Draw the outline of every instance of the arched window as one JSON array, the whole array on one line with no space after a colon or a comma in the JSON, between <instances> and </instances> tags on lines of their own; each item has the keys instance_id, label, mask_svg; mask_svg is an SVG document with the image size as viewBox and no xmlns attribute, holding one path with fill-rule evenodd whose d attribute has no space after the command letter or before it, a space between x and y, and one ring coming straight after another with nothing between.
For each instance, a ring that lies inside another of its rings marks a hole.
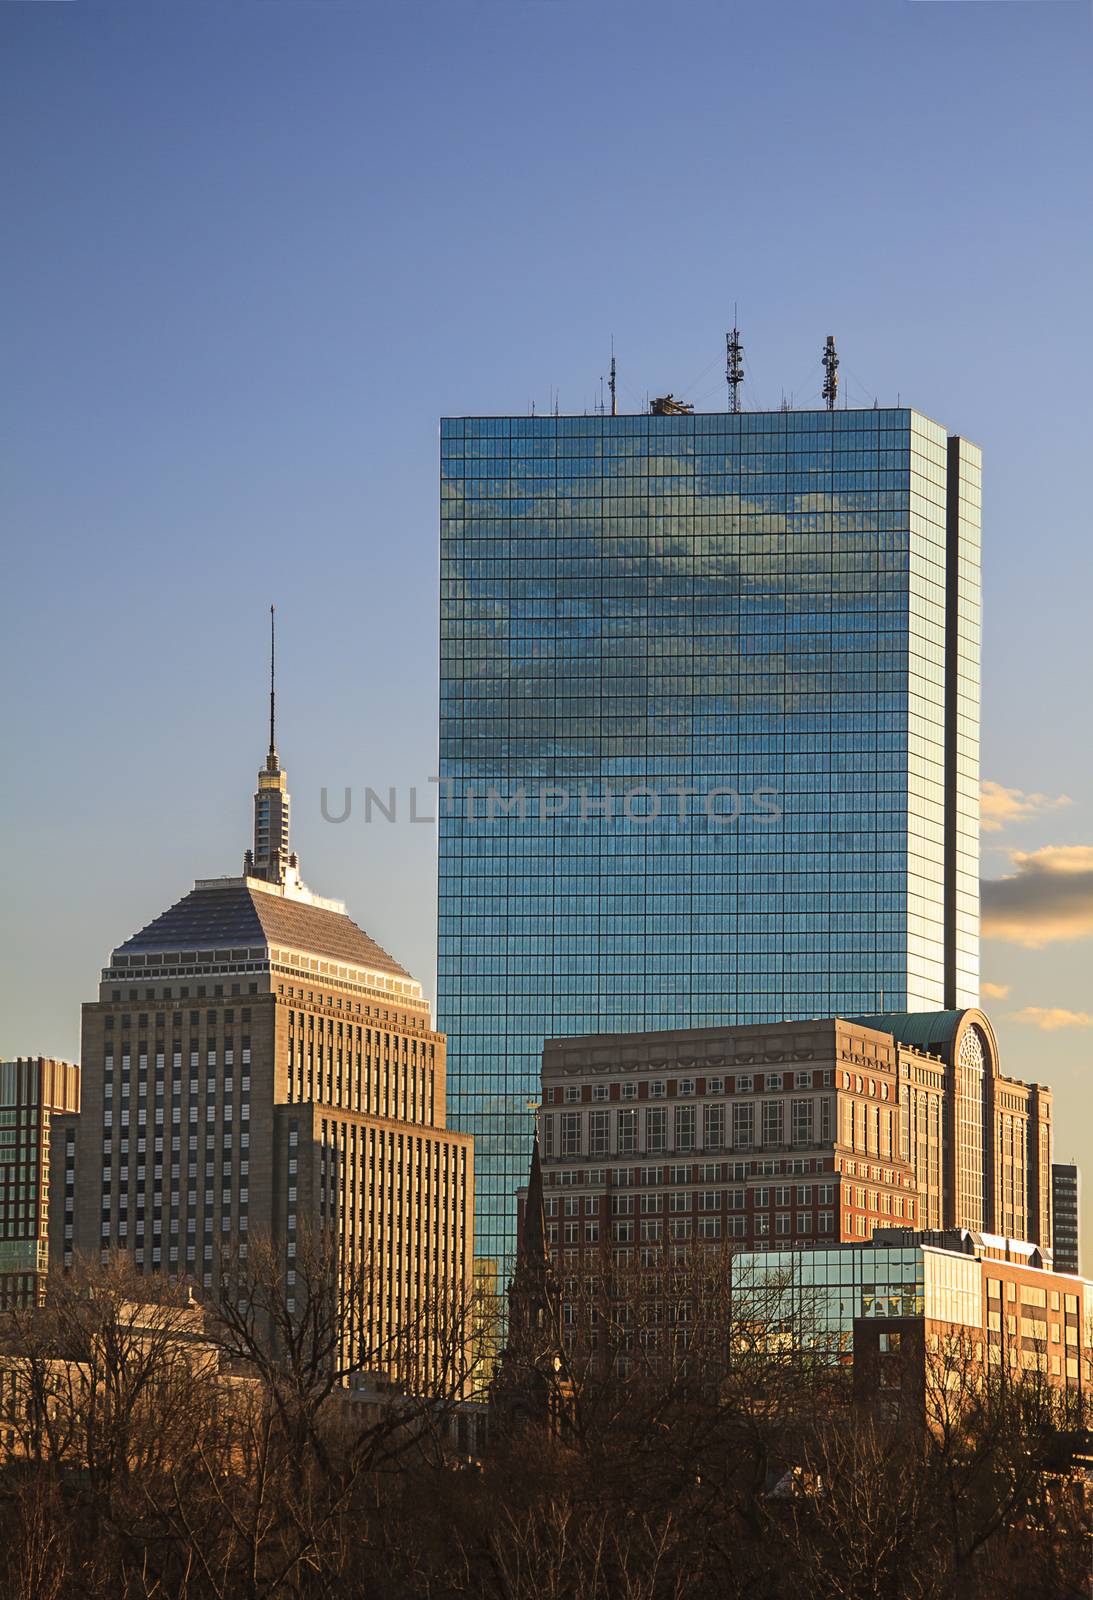
<instances>
[{"instance_id":1,"label":"arched window","mask_svg":"<svg viewBox=\"0 0 1093 1600\"><path fill-rule=\"evenodd\" d=\"M986 1174L984 1156L984 1129L986 1122L986 1048L981 1031L973 1025L966 1030L960 1042L956 1076L956 1151L957 1183L955 1224L980 1231L986 1227L989 1213L986 1191Z\"/></svg>"}]
</instances>

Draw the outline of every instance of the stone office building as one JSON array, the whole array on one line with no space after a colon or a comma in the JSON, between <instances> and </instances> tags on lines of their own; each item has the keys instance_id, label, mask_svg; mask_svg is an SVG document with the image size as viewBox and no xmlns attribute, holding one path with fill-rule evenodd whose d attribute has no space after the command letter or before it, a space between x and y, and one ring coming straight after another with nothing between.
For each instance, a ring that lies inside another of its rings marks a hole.
<instances>
[{"instance_id":1,"label":"stone office building","mask_svg":"<svg viewBox=\"0 0 1093 1600\"><path fill-rule=\"evenodd\" d=\"M725 1243L736 1249L797 1249L869 1238L880 1227L967 1228L1026 1240L1050 1250L1051 1096L1047 1089L1001 1076L994 1032L982 1011L968 1010L556 1040L543 1053L540 1128L548 1238L560 1270L590 1269L607 1255L615 1266L649 1266L685 1254L694 1243Z\"/></svg>"},{"instance_id":2,"label":"stone office building","mask_svg":"<svg viewBox=\"0 0 1093 1600\"><path fill-rule=\"evenodd\" d=\"M190 893L113 951L96 998L83 1011L84 1104L74 1127L77 1160L75 1245L87 1253L126 1250L138 1269L215 1288L222 1258L246 1253L258 1233L274 1240L293 1310L300 1239L335 1230L344 1281L355 1289L350 1340L377 1370L391 1366L388 1354L411 1327L428 1343L434 1305L455 1303L470 1291L473 1239L472 1140L445 1127L445 1038L434 1029L421 984L350 919L343 904L312 894L302 882L288 839L289 796L272 740L255 799L255 837L240 877L199 880ZM425 1369L441 1359L438 1345L424 1359Z\"/></svg>"}]
</instances>

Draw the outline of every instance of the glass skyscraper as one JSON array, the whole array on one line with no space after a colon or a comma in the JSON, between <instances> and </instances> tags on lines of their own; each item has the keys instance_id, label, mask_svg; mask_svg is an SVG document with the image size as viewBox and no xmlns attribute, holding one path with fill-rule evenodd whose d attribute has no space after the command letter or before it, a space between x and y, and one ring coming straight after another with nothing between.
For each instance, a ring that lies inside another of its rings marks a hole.
<instances>
[{"instance_id":1,"label":"glass skyscraper","mask_svg":"<svg viewBox=\"0 0 1093 1600\"><path fill-rule=\"evenodd\" d=\"M734 414L445 419L442 428L439 1026L448 1034L452 1120L476 1137L479 1254L505 1262L515 1239L514 1191L525 1175L544 1037L962 1006L978 1003L979 451L915 411L903 408Z\"/></svg>"}]
</instances>

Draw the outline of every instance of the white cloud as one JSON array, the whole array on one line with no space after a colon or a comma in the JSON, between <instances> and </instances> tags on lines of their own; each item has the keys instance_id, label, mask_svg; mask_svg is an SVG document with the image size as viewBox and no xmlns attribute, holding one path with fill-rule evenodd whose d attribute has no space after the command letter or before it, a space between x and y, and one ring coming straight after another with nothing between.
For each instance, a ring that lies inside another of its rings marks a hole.
<instances>
[{"instance_id":1,"label":"white cloud","mask_svg":"<svg viewBox=\"0 0 1093 1600\"><path fill-rule=\"evenodd\" d=\"M1063 795L1054 798L1040 793L1027 793L1017 788L1009 788L989 780L982 783L980 794L980 815L981 827L984 832L997 832L1014 823L1019 823L1072 804L1070 797Z\"/></svg>"},{"instance_id":2,"label":"white cloud","mask_svg":"<svg viewBox=\"0 0 1093 1600\"><path fill-rule=\"evenodd\" d=\"M1077 1012L1061 1008L1046 1008L1031 1006L1010 1014L1011 1020L1034 1026L1043 1031L1051 1032L1072 1027L1084 1028L1093 1026L1093 1016L1084 1012Z\"/></svg>"}]
</instances>

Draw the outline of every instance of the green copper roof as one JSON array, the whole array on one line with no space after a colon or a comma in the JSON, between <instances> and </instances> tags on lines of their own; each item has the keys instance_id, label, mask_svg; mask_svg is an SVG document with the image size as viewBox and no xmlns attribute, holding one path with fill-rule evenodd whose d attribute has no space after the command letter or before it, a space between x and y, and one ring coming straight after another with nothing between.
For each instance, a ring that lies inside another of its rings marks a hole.
<instances>
[{"instance_id":1,"label":"green copper roof","mask_svg":"<svg viewBox=\"0 0 1093 1600\"><path fill-rule=\"evenodd\" d=\"M967 1013L964 1009L912 1013L898 1012L845 1019L890 1035L906 1046L926 1050L933 1050L951 1044L961 1018Z\"/></svg>"}]
</instances>

